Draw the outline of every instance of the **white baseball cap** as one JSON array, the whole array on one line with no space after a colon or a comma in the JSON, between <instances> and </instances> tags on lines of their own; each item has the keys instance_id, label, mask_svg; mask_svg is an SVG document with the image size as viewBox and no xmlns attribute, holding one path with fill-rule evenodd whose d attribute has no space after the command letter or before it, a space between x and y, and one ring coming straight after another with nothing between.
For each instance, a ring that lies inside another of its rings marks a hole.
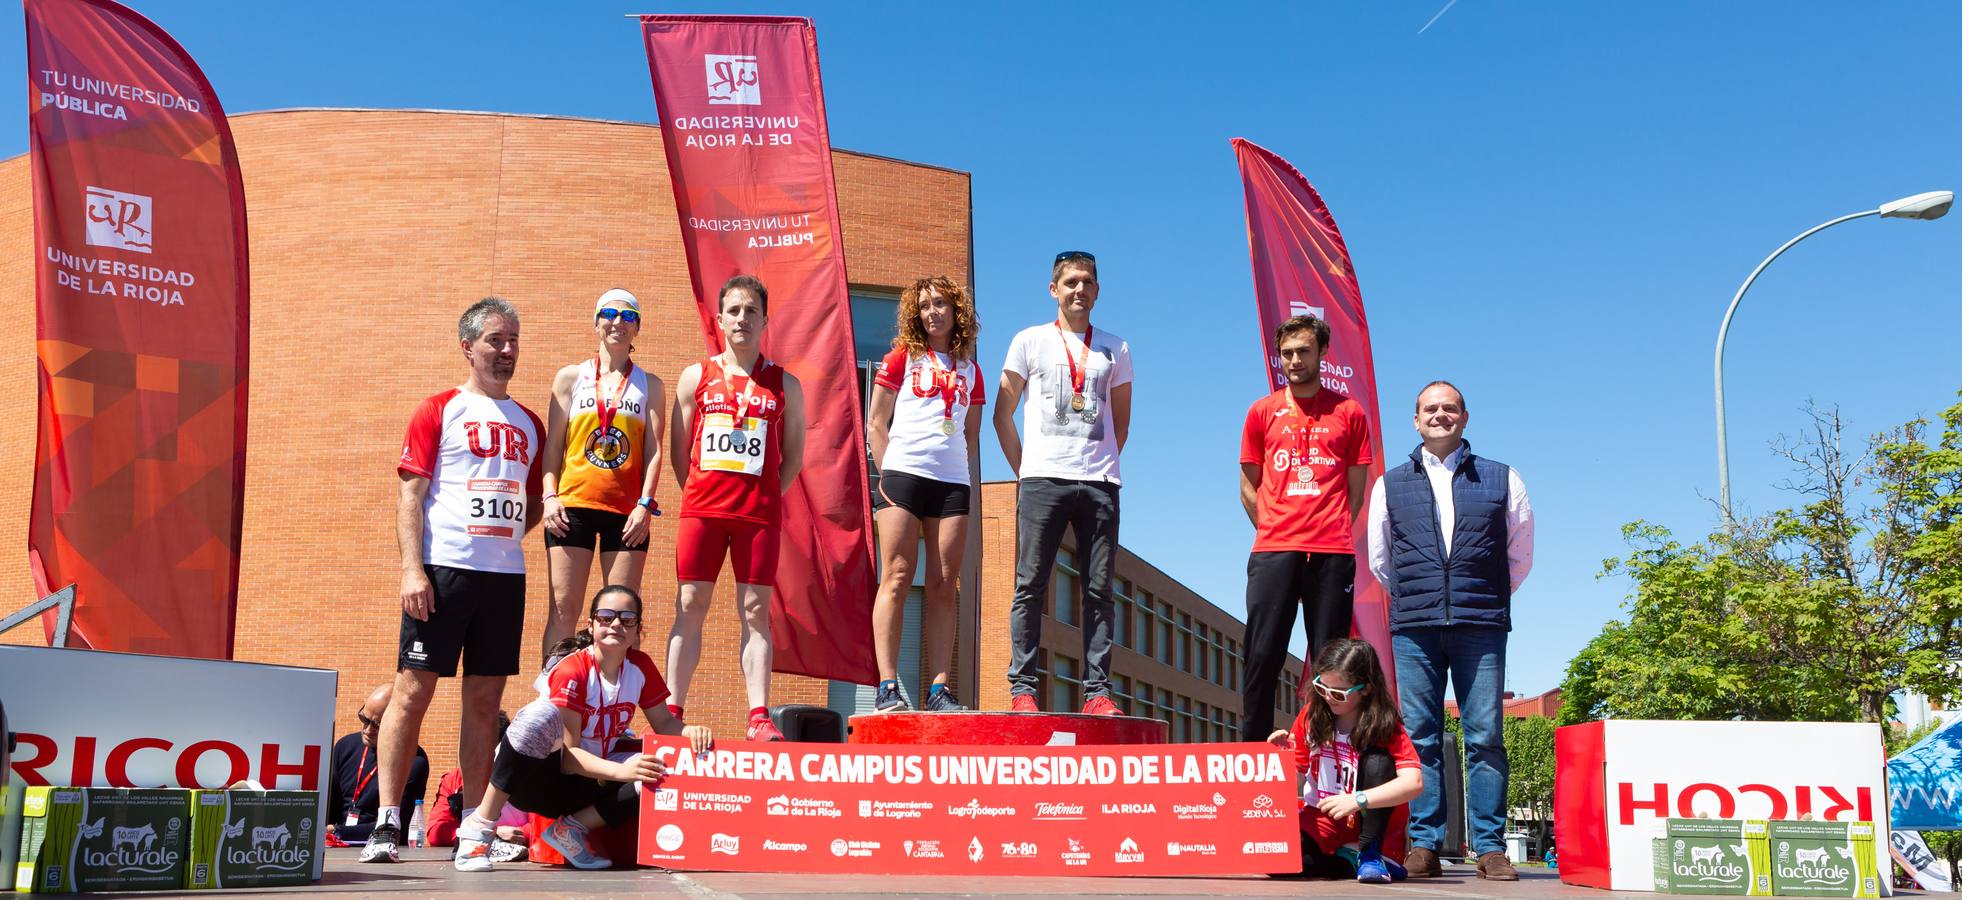
<instances>
[{"instance_id":1,"label":"white baseball cap","mask_svg":"<svg viewBox=\"0 0 1962 900\"><path fill-rule=\"evenodd\" d=\"M602 293L596 302L595 313L611 304L620 304L639 312L638 300L635 295L625 289L615 288Z\"/></svg>"}]
</instances>

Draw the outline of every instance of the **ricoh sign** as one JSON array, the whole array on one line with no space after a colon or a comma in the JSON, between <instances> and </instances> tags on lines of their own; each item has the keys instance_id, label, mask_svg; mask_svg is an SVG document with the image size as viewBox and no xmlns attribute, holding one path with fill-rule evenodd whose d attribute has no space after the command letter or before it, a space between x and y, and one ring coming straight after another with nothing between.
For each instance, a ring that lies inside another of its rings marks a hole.
<instances>
[{"instance_id":1,"label":"ricoh sign","mask_svg":"<svg viewBox=\"0 0 1962 900\"><path fill-rule=\"evenodd\" d=\"M4 685L7 722L20 739L9 766L12 781L29 785L217 789L248 778L270 789L321 791L321 800L313 818L323 822L337 676L334 671L234 662L42 647L0 646L0 685Z\"/></svg>"},{"instance_id":2,"label":"ricoh sign","mask_svg":"<svg viewBox=\"0 0 1962 900\"><path fill-rule=\"evenodd\" d=\"M1617 890L1651 890L1654 884L1652 843L1666 818L1871 821L1882 835L1888 830L1883 748L1879 726L1871 724L1612 720L1560 728L1557 735L1556 833L1563 882ZM1882 872L1888 871L1884 858L1875 862Z\"/></svg>"}]
</instances>

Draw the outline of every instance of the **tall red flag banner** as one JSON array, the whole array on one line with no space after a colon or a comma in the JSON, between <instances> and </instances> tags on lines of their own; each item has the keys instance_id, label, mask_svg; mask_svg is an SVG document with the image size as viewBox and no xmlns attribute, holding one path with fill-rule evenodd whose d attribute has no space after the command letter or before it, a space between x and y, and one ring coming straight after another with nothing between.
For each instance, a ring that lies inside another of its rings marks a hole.
<instances>
[{"instance_id":1,"label":"tall red flag banner","mask_svg":"<svg viewBox=\"0 0 1962 900\"><path fill-rule=\"evenodd\" d=\"M641 18L668 167L705 340L711 354L723 348L716 321L716 293L726 278L743 273L759 276L771 291L765 354L800 379L808 410L804 467L784 499L783 532L771 621L775 671L870 684L876 679L870 621L875 578L871 552L871 516L865 445L844 256L814 30L809 19L789 17L651 16Z\"/></svg>"},{"instance_id":2,"label":"tall red flag banner","mask_svg":"<svg viewBox=\"0 0 1962 900\"><path fill-rule=\"evenodd\" d=\"M98 649L213 658L232 656L246 442L248 324L245 204L235 148L225 115L207 79L184 50L155 24L110 0L25 0L36 255L38 436L28 555L37 586L45 594L74 582L78 596L69 643ZM43 621L52 640L53 612Z\"/></svg>"},{"instance_id":3,"label":"tall red flag banner","mask_svg":"<svg viewBox=\"0 0 1962 900\"><path fill-rule=\"evenodd\" d=\"M1271 391L1287 385L1272 338L1279 326L1291 316L1311 314L1328 322L1332 339L1322 362L1321 386L1355 400L1369 414L1374 463L1371 467L1371 485L1384 469L1385 454L1367 318L1349 253L1333 218L1317 192L1295 168L1280 157L1242 138L1232 140L1244 183L1248 235L1260 331L1259 345ZM1388 597L1368 570L1365 534L1359 526L1355 534L1358 563L1354 593L1354 629L1374 646L1394 689L1394 669L1388 631Z\"/></svg>"}]
</instances>

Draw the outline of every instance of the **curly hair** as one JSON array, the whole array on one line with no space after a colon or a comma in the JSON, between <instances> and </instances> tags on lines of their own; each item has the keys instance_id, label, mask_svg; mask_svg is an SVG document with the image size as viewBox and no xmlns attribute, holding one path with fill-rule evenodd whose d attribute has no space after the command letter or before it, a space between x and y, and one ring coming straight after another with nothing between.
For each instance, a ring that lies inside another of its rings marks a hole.
<instances>
[{"instance_id":1,"label":"curly hair","mask_svg":"<svg viewBox=\"0 0 1962 900\"><path fill-rule=\"evenodd\" d=\"M925 354L929 348L929 340L920 317L920 301L929 292L939 294L954 306L954 322L949 338L949 355L956 360L973 359L976 353L979 324L971 297L964 288L945 276L933 276L919 279L902 291L897 316L897 332L891 345L896 349L904 349L911 355Z\"/></svg>"}]
</instances>

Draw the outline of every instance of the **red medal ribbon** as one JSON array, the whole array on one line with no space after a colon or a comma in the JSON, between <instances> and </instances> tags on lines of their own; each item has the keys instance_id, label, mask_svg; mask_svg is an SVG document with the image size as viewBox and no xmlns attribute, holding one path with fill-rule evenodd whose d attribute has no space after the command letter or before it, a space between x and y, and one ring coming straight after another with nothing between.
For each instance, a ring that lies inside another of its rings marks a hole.
<instances>
[{"instance_id":1,"label":"red medal ribbon","mask_svg":"<svg viewBox=\"0 0 1962 900\"><path fill-rule=\"evenodd\" d=\"M610 400L600 396L604 373L601 356L595 355L595 381L594 390L596 398L599 432L603 437L610 431L613 419L619 408L630 385L633 363L629 360L620 380L615 396Z\"/></svg>"},{"instance_id":2,"label":"red medal ribbon","mask_svg":"<svg viewBox=\"0 0 1962 900\"><path fill-rule=\"evenodd\" d=\"M943 400L944 410L944 418L950 422L953 418L953 410L958 393L956 372L951 369L941 369L935 352L930 349L925 353L933 374L934 384Z\"/></svg>"},{"instance_id":3,"label":"red medal ribbon","mask_svg":"<svg viewBox=\"0 0 1962 900\"><path fill-rule=\"evenodd\" d=\"M1295 398L1290 389L1288 397L1292 415L1306 420L1297 429L1293 437L1293 460L1294 476L1297 481L1306 482L1313 479L1302 477L1303 472L1309 467L1308 450L1312 440L1310 436L1314 420L1302 407L1302 401Z\"/></svg>"},{"instance_id":4,"label":"red medal ribbon","mask_svg":"<svg viewBox=\"0 0 1962 900\"><path fill-rule=\"evenodd\" d=\"M1083 394L1087 375L1087 362L1093 330L1091 326L1086 323L1086 330L1083 336L1081 358L1071 352L1065 334L1068 331L1060 315L1055 325L1059 331L1059 338L1064 344L1066 358L1070 366L1070 375L1074 394L1079 396Z\"/></svg>"},{"instance_id":5,"label":"red medal ribbon","mask_svg":"<svg viewBox=\"0 0 1962 900\"><path fill-rule=\"evenodd\" d=\"M741 420L746 417L746 410L750 403L750 393L755 374L746 375L741 383L741 391L737 393L737 380L730 372L723 360L718 357L715 361L724 379L729 385L732 393L736 393L735 408L736 428L741 429ZM756 369L768 364L759 357Z\"/></svg>"}]
</instances>

